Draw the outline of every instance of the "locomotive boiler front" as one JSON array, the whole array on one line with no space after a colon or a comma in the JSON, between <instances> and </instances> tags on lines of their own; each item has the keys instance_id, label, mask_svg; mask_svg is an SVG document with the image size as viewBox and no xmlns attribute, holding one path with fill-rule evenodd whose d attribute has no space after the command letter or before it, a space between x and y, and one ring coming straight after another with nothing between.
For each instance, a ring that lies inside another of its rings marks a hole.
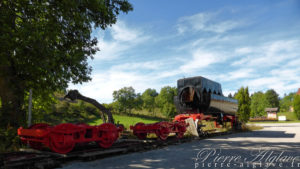
<instances>
[{"instance_id":1,"label":"locomotive boiler front","mask_svg":"<svg viewBox=\"0 0 300 169\"><path fill-rule=\"evenodd\" d=\"M238 106L237 105L237 100L226 97L223 96L221 86L219 83L210 80L200 76L196 77L180 79L177 82L178 92L178 96L174 97L176 107L179 113L201 113L208 114L221 113L234 115L237 111Z\"/></svg>"}]
</instances>

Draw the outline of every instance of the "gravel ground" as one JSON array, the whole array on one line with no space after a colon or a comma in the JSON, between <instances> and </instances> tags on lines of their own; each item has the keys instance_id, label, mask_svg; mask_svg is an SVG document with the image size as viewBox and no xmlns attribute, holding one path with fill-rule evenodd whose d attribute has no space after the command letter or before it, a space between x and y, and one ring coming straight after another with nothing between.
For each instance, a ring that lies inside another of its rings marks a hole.
<instances>
[{"instance_id":1,"label":"gravel ground","mask_svg":"<svg viewBox=\"0 0 300 169\"><path fill-rule=\"evenodd\" d=\"M75 162L67 164L64 164L63 169L96 169L104 168L111 169L125 169L129 168L138 169L181 169L228 168L247 168L252 169L256 168L283 169L283 168L300 169L300 123L270 123L266 124L258 124L264 126L264 129L257 131L233 134L225 136L221 136L203 140L197 140L192 142L179 145L169 146L162 149L144 152L122 155L103 159L89 162Z\"/></svg>"}]
</instances>

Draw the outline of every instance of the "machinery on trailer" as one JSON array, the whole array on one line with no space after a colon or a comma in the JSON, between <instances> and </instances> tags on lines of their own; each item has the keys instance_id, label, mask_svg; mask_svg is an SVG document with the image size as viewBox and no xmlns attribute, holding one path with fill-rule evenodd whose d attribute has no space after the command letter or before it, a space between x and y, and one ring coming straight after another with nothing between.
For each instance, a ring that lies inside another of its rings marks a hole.
<instances>
[{"instance_id":1,"label":"machinery on trailer","mask_svg":"<svg viewBox=\"0 0 300 169\"><path fill-rule=\"evenodd\" d=\"M177 110L180 114L174 117L174 121L183 121L191 117L194 121L199 135L203 134L202 129L201 121L205 120L210 121L214 121L215 127L218 128L222 127L224 123L229 122L233 128L238 126L238 123L236 114L238 107L237 100L223 96L221 85L218 83L203 77L199 76L195 77L185 78L177 80L177 85L178 95L174 99L175 105Z\"/></svg>"},{"instance_id":2,"label":"machinery on trailer","mask_svg":"<svg viewBox=\"0 0 300 169\"><path fill-rule=\"evenodd\" d=\"M133 130L133 134L139 138L140 139L146 139L146 138L149 133L153 133L157 135L156 136L162 140L166 140L170 133L176 133L176 137L180 139L180 137L181 139L186 131L187 124L183 121L175 122L170 122L162 121L164 122L159 122L151 124L138 123L134 126L130 126L130 129Z\"/></svg>"},{"instance_id":3,"label":"machinery on trailer","mask_svg":"<svg viewBox=\"0 0 300 169\"><path fill-rule=\"evenodd\" d=\"M45 146L50 148L53 151L58 153L65 154L71 151L77 143L80 144L85 143L94 142L98 143L101 147L106 148L110 148L118 138L120 134L124 129L123 125L117 126L115 124L111 112L102 105L95 100L84 96L80 94L77 90L72 90L64 97L73 100L79 99L90 103L94 105L101 110L101 116L104 122L106 122L106 117L104 116L104 112L108 118L108 123L104 123L100 125L96 126L91 126L82 123L78 124L65 123L54 126L49 125L44 123L35 124L29 127L28 129L21 127L18 130L18 134L20 138L23 143L28 144L35 149L40 149Z\"/></svg>"}]
</instances>

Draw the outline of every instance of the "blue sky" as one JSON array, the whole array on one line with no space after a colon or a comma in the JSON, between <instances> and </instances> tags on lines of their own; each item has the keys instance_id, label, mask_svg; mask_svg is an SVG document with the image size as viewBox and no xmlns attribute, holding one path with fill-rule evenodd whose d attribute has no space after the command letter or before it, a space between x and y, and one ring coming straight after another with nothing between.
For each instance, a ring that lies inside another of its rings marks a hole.
<instances>
[{"instance_id":1,"label":"blue sky","mask_svg":"<svg viewBox=\"0 0 300 169\"><path fill-rule=\"evenodd\" d=\"M108 103L112 101L112 92L126 86L131 86L138 92L142 92L148 88L153 88L158 91L165 86L175 86L178 79L185 77L202 76L221 83L224 95L235 92L242 86L249 86L250 93L272 89L276 90L282 97L284 93L295 92L300 86L300 1L294 0L254 0L248 1L218 0L191 0L187 1L179 0L130 0L134 8L131 13L118 15L118 23L104 31L99 29L93 31L93 36L97 37L100 50L89 63L93 68L92 76L93 80L81 85L70 85L70 89L76 88L83 94L96 99L100 102Z\"/></svg>"}]
</instances>

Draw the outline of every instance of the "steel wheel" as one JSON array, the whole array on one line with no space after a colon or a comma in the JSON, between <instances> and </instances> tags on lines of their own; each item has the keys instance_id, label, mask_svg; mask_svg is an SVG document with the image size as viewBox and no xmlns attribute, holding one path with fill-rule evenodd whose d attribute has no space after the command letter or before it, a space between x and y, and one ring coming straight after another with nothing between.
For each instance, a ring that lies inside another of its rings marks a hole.
<instances>
[{"instance_id":1,"label":"steel wheel","mask_svg":"<svg viewBox=\"0 0 300 169\"><path fill-rule=\"evenodd\" d=\"M158 138L162 140L166 140L169 134L169 129L166 127L161 126L159 130L158 130L156 134Z\"/></svg>"},{"instance_id":2,"label":"steel wheel","mask_svg":"<svg viewBox=\"0 0 300 169\"><path fill-rule=\"evenodd\" d=\"M101 137L101 141L98 142L99 145L104 148L108 148L112 146L117 139L118 137L118 131L116 126L110 123L103 123L105 124L101 124L98 128L99 132L99 137Z\"/></svg>"},{"instance_id":3,"label":"steel wheel","mask_svg":"<svg viewBox=\"0 0 300 169\"><path fill-rule=\"evenodd\" d=\"M77 126L69 123L66 123L55 126L55 127L50 135L50 147L53 151L61 154L65 154L69 152L74 148L75 144L73 136L73 134L68 133L69 130L73 130L77 128Z\"/></svg>"},{"instance_id":4,"label":"steel wheel","mask_svg":"<svg viewBox=\"0 0 300 169\"><path fill-rule=\"evenodd\" d=\"M27 142L29 143L30 147L34 149L41 150L43 148L43 144L40 142L32 141ZM51 125L49 125L45 123L39 123L37 124L32 125L28 128L31 129L45 129L49 127Z\"/></svg>"},{"instance_id":5,"label":"steel wheel","mask_svg":"<svg viewBox=\"0 0 300 169\"><path fill-rule=\"evenodd\" d=\"M73 142L73 137L72 135L58 134L54 133L49 137L51 138L50 143L50 147L53 151L61 154L65 154L69 152L74 148L75 144L74 140Z\"/></svg>"}]
</instances>

